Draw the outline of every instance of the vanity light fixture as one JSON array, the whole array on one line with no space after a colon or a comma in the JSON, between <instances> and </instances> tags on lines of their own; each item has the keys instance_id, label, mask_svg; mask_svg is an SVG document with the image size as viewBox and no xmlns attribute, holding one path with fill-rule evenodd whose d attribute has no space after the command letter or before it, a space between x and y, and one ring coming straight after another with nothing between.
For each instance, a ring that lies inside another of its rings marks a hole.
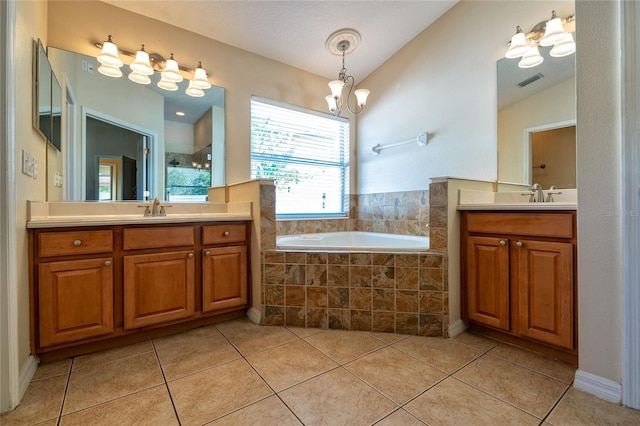
<instances>
[{"instance_id":1,"label":"vanity light fixture","mask_svg":"<svg viewBox=\"0 0 640 426\"><path fill-rule=\"evenodd\" d=\"M165 67L161 73L163 79L176 83L183 81L183 77L179 71L178 62L174 59L173 52L170 57L166 62Z\"/></svg>"},{"instance_id":2,"label":"vanity light fixture","mask_svg":"<svg viewBox=\"0 0 640 426\"><path fill-rule=\"evenodd\" d=\"M161 89L169 91L178 91L178 83L184 80L181 70L193 74L185 93L193 97L204 97L204 90L209 89L211 85L208 80L208 74L199 61L195 70L179 66L172 53L167 61L161 55L154 53L147 53L143 44L136 54L118 49L110 34L107 41L94 45L102 50L97 58L101 65L97 71L107 76L116 78L124 76L120 68L124 65L119 54L135 58L129 65L131 71L128 76L129 80L145 85L152 83L150 76L159 71L161 77L157 85Z\"/></svg>"},{"instance_id":3,"label":"vanity light fixture","mask_svg":"<svg viewBox=\"0 0 640 426\"><path fill-rule=\"evenodd\" d=\"M339 116L343 106L346 105L348 110L353 114L360 114L363 110L370 91L366 89L358 89L353 92L356 98L357 107L354 111L350 105L351 94L355 84L355 80L353 76L347 74L347 70L345 66L345 58L346 54L351 53L358 45L360 41L360 36L357 31L350 29L343 29L335 32L327 39L326 46L333 54L342 55L342 67L339 73L338 79L328 83L332 94L325 97L330 111L334 116ZM342 90L349 85L349 90L345 100L342 99Z\"/></svg>"},{"instance_id":4,"label":"vanity light fixture","mask_svg":"<svg viewBox=\"0 0 640 426\"><path fill-rule=\"evenodd\" d=\"M151 83L151 80L149 76L143 73L136 71L132 71L128 76L129 79L134 82L139 84L143 84L146 85Z\"/></svg>"},{"instance_id":5,"label":"vanity light fixture","mask_svg":"<svg viewBox=\"0 0 640 426\"><path fill-rule=\"evenodd\" d=\"M575 52L576 47L571 32L575 31L575 16L571 15L564 19L557 17L556 11L552 10L552 18L548 21L543 21L534 26L526 35L518 25L516 31L509 44L509 48L505 54L505 58L522 58L518 64L519 68L531 68L543 62L543 57L540 55L538 46L553 46L550 52L550 56L555 57L560 57L569 55Z\"/></svg>"},{"instance_id":6,"label":"vanity light fixture","mask_svg":"<svg viewBox=\"0 0 640 426\"><path fill-rule=\"evenodd\" d=\"M202 89L209 89L211 86L207 78L207 74L206 70L202 67L202 63L200 61L195 70L194 74L194 78L191 80L191 84L196 87Z\"/></svg>"},{"instance_id":7,"label":"vanity light fixture","mask_svg":"<svg viewBox=\"0 0 640 426\"><path fill-rule=\"evenodd\" d=\"M144 44L142 44L140 50L136 52L135 59L130 65L131 70L138 73L146 75L153 75L154 70L150 63L150 59L149 55L144 48Z\"/></svg>"},{"instance_id":8,"label":"vanity light fixture","mask_svg":"<svg viewBox=\"0 0 640 426\"><path fill-rule=\"evenodd\" d=\"M100 55L96 58L100 63L109 67L114 67L118 68L123 66L123 63L119 57L118 50L116 44L114 43L111 35L109 35L108 40L102 43L102 49Z\"/></svg>"},{"instance_id":9,"label":"vanity light fixture","mask_svg":"<svg viewBox=\"0 0 640 426\"><path fill-rule=\"evenodd\" d=\"M188 87L185 92L188 95L194 97L200 97L204 96L204 90L196 86L193 80L192 79L189 83Z\"/></svg>"},{"instance_id":10,"label":"vanity light fixture","mask_svg":"<svg viewBox=\"0 0 640 426\"><path fill-rule=\"evenodd\" d=\"M196 162L192 162L192 167L198 171L200 171L204 169L207 170L210 168L210 163L204 163L204 165L200 163Z\"/></svg>"}]
</instances>

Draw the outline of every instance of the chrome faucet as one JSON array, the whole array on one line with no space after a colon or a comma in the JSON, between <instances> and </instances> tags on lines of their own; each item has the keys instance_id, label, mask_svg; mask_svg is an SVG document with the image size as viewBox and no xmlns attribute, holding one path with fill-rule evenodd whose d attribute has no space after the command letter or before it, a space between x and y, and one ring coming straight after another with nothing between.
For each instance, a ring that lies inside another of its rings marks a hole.
<instances>
[{"instance_id":1,"label":"chrome faucet","mask_svg":"<svg viewBox=\"0 0 640 426\"><path fill-rule=\"evenodd\" d=\"M536 198L534 200L532 195L530 202L533 198L533 202L543 202L545 201L544 197L544 193L540 184L536 183L535 183L531 186L530 190L535 194Z\"/></svg>"},{"instance_id":2,"label":"chrome faucet","mask_svg":"<svg viewBox=\"0 0 640 426\"><path fill-rule=\"evenodd\" d=\"M143 215L145 217L166 216L166 212L165 207L173 207L170 205L162 205L159 199L157 197L149 203L151 204L140 205L137 207L144 207L145 209Z\"/></svg>"},{"instance_id":3,"label":"chrome faucet","mask_svg":"<svg viewBox=\"0 0 640 426\"><path fill-rule=\"evenodd\" d=\"M157 197L152 201L151 214L152 216L156 216L160 214L160 202L158 198Z\"/></svg>"}]
</instances>

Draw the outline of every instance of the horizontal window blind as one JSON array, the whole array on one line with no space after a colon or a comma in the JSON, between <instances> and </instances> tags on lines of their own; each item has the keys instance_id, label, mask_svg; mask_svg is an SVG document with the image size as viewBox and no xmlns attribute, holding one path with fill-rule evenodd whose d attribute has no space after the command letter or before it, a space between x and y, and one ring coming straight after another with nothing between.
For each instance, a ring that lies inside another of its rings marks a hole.
<instances>
[{"instance_id":1,"label":"horizontal window blind","mask_svg":"<svg viewBox=\"0 0 640 426\"><path fill-rule=\"evenodd\" d=\"M276 215L319 216L344 216L348 215L349 173L349 121L341 117L334 118L330 115L257 97L252 97L251 108L251 177L255 179L274 179L276 187Z\"/></svg>"}]
</instances>

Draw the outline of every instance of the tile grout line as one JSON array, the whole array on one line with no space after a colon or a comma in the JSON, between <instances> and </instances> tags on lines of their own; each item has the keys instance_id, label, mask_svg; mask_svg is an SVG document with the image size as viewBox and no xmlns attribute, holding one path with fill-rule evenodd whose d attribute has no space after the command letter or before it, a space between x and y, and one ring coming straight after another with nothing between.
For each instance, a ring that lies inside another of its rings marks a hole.
<instances>
[{"instance_id":1,"label":"tile grout line","mask_svg":"<svg viewBox=\"0 0 640 426\"><path fill-rule=\"evenodd\" d=\"M304 423L298 416L285 402L281 397L265 379L246 358L244 354L236 348L223 332L216 326L216 328L229 344L233 346L238 352L242 358L249 366L271 390L276 397L284 404L291 413L300 423L304 425ZM222 418L227 416L233 413L255 404L264 400L272 396L273 395L269 395L250 404L228 413L218 418ZM297 339L302 341L308 344L304 339L299 336L291 331L287 330L292 334L297 337ZM212 419L210 423L218 419ZM276 346L276 347L283 346L284 344Z\"/></svg>"},{"instance_id":2,"label":"tile grout line","mask_svg":"<svg viewBox=\"0 0 640 426\"><path fill-rule=\"evenodd\" d=\"M175 416L179 426L182 424L170 390L161 361L158 354L155 341L151 338L151 343L153 348L153 352L155 356L159 366L163 378L164 384L170 399Z\"/></svg>"},{"instance_id":3,"label":"tile grout line","mask_svg":"<svg viewBox=\"0 0 640 426\"><path fill-rule=\"evenodd\" d=\"M523 365L511 360L503 358L499 356L491 354L494 348L486 353L486 354L496 359L509 363L513 365L545 377L564 384L572 385L573 380L568 383L551 375L535 369L532 367ZM552 359L557 362L563 362L558 360Z\"/></svg>"},{"instance_id":4,"label":"tile grout line","mask_svg":"<svg viewBox=\"0 0 640 426\"><path fill-rule=\"evenodd\" d=\"M481 358L485 356L491 356L489 357L500 359L496 357L489 354L490 350L484 353L480 356L461 367L455 371L451 373L451 378L457 381L473 388L489 396L510 406L535 418L540 420L542 418L518 406L513 403L502 398L492 394L485 390L465 381L453 376L455 374L472 363L477 361ZM551 411L562 397L567 390L565 390L558 400L554 404L550 411ZM558 380L554 379L554 380L566 385L570 388L571 384L567 385L567 384ZM528 370L514 363L509 363L516 367L519 367ZM547 416L545 415L543 418Z\"/></svg>"},{"instance_id":5,"label":"tile grout line","mask_svg":"<svg viewBox=\"0 0 640 426\"><path fill-rule=\"evenodd\" d=\"M556 408L564 397L568 393L572 386L570 383L562 394L542 419L540 423L540 425L542 425L552 413Z\"/></svg>"},{"instance_id":6,"label":"tile grout line","mask_svg":"<svg viewBox=\"0 0 640 426\"><path fill-rule=\"evenodd\" d=\"M64 408L64 404L66 400L67 393L70 382L70 379L73 368L73 364L75 360L75 357L73 357L69 366L69 370L67 374L67 380L65 386L65 388L63 394L63 398L61 406L60 405L59 416L58 414L56 425L59 426L61 422L61 419Z\"/></svg>"}]
</instances>

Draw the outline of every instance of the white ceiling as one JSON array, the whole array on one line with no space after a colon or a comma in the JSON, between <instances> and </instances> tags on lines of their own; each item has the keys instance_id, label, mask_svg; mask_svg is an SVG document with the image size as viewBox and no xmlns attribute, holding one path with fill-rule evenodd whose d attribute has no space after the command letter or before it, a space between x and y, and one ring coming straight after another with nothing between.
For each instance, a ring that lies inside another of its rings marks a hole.
<instances>
[{"instance_id":1,"label":"white ceiling","mask_svg":"<svg viewBox=\"0 0 640 426\"><path fill-rule=\"evenodd\" d=\"M454 5L459 0L369 0L365 1L311 0L262 1L250 0L180 0L168 1L146 0L102 0L107 3L199 34L331 79L336 78L341 66L341 59L328 51L325 46L326 40L334 31L345 28L355 29L361 34L361 42L357 49L346 57L346 66L350 75L361 81Z\"/></svg>"}]
</instances>

